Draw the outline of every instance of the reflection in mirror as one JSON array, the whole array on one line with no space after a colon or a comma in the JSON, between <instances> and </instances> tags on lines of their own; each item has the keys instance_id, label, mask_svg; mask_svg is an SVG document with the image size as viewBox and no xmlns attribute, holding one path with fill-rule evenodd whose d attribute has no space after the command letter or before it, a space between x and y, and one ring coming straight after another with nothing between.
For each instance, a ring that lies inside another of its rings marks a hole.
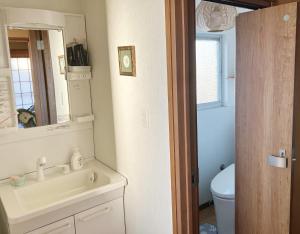
<instances>
[{"instance_id":1,"label":"reflection in mirror","mask_svg":"<svg viewBox=\"0 0 300 234\"><path fill-rule=\"evenodd\" d=\"M18 114L18 124L19 128L26 128L49 125L66 122L70 120L70 116L68 96L68 88L65 73L65 59L63 35L62 30L36 30L18 29L8 28L8 37L10 49L12 74L15 97L15 102Z\"/></svg>"}]
</instances>

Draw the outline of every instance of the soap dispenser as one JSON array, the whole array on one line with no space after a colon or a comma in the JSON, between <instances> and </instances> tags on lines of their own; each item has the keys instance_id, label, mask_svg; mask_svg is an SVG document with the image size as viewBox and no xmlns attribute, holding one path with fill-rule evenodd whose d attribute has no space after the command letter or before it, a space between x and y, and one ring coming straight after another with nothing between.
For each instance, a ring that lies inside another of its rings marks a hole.
<instances>
[{"instance_id":1,"label":"soap dispenser","mask_svg":"<svg viewBox=\"0 0 300 234\"><path fill-rule=\"evenodd\" d=\"M71 159L71 166L72 170L77 171L75 170L80 170L83 166L83 157L80 152L78 147L77 147L73 149L73 153Z\"/></svg>"}]
</instances>

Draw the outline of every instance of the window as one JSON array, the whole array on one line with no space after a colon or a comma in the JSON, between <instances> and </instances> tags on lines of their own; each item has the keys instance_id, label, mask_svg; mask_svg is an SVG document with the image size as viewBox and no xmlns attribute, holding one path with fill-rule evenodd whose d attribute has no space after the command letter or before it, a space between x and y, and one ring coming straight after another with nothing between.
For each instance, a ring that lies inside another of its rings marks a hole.
<instances>
[{"instance_id":1,"label":"window","mask_svg":"<svg viewBox=\"0 0 300 234\"><path fill-rule=\"evenodd\" d=\"M221 46L221 37L205 37L199 36L196 41L196 61L197 83L197 103L200 107L206 108L220 106L222 103L222 78L221 69L222 65Z\"/></svg>"},{"instance_id":2,"label":"window","mask_svg":"<svg viewBox=\"0 0 300 234\"><path fill-rule=\"evenodd\" d=\"M18 109L28 109L32 106L34 105L34 101L33 88L31 72L30 59L28 58L12 58L11 61L13 79L14 91L15 91L16 107Z\"/></svg>"}]
</instances>

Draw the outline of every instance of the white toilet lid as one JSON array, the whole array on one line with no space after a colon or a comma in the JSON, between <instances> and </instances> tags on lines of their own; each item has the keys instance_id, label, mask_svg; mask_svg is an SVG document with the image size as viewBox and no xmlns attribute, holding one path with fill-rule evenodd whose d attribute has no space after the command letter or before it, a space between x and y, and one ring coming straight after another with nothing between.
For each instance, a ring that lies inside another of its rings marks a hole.
<instances>
[{"instance_id":1,"label":"white toilet lid","mask_svg":"<svg viewBox=\"0 0 300 234\"><path fill-rule=\"evenodd\" d=\"M211 192L216 196L225 199L234 199L235 197L235 165L233 164L228 167L215 176L211 183Z\"/></svg>"}]
</instances>

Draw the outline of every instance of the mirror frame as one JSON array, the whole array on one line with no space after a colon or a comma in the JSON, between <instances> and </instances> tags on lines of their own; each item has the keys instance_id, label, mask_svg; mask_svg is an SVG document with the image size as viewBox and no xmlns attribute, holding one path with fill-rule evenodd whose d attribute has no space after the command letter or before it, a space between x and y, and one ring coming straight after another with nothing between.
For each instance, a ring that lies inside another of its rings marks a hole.
<instances>
[{"instance_id":1,"label":"mirror frame","mask_svg":"<svg viewBox=\"0 0 300 234\"><path fill-rule=\"evenodd\" d=\"M24 8L20 8L0 7L0 9L5 13L6 19L1 26L4 27L5 39L5 44L7 52L8 68L2 70L6 70L9 72L10 84L12 93L10 101L16 110L15 95L13 85L11 64L10 57L11 59L10 52L8 34L8 29L16 29L39 30L61 30L63 36L64 52L66 56L67 52L67 47L65 31L65 14L63 13L53 11L34 9ZM69 127L75 123L72 119L72 112L70 102L70 91L69 82L67 78L67 67L68 69L67 61L65 56L66 72L64 75L67 83L68 95L68 99L70 111L69 116L70 120L65 122L49 125L41 126L37 126L33 128L23 129L18 127L18 121L16 116L15 119L15 126L7 128L0 129L0 135L9 133L13 132L26 131L34 129L47 129L48 131L52 131L56 129L64 129ZM41 16L44 22L45 23L37 23L41 20ZM33 22L29 22L31 17Z\"/></svg>"}]
</instances>

